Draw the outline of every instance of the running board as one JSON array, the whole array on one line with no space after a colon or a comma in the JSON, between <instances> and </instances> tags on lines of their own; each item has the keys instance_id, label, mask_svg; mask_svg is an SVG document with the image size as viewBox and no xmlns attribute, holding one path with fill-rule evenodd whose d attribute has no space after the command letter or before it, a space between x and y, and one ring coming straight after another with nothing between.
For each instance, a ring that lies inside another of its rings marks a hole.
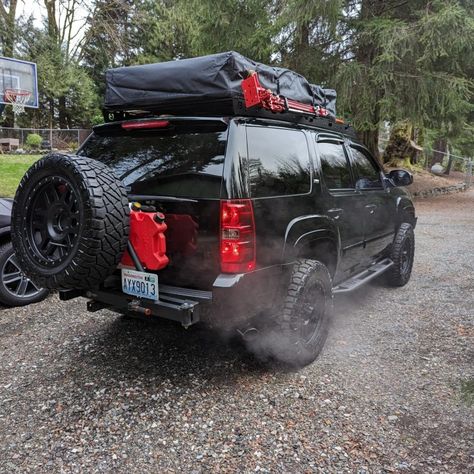
<instances>
[{"instance_id":1,"label":"running board","mask_svg":"<svg viewBox=\"0 0 474 474\"><path fill-rule=\"evenodd\" d=\"M373 264L368 268L360 273L351 277L347 280L341 283L333 288L333 294L337 294L350 292L358 288L378 276L384 272L394 264L390 258L385 258Z\"/></svg>"}]
</instances>

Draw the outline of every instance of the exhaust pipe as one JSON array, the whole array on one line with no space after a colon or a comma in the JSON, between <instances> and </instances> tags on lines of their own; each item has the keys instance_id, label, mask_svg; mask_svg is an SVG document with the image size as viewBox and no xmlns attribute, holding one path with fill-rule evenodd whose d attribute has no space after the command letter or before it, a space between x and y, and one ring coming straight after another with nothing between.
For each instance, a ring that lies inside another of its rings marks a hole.
<instances>
[{"instance_id":1,"label":"exhaust pipe","mask_svg":"<svg viewBox=\"0 0 474 474\"><path fill-rule=\"evenodd\" d=\"M248 328L243 330L237 329L237 333L241 336L243 340L247 342L252 341L256 339L259 333L258 329L254 327L250 327Z\"/></svg>"}]
</instances>

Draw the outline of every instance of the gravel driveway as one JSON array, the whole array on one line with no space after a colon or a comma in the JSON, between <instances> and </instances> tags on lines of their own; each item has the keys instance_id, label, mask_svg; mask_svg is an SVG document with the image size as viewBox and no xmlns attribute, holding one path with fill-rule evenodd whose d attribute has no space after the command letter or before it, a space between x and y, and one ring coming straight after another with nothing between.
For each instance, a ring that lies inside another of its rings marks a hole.
<instances>
[{"instance_id":1,"label":"gravel driveway","mask_svg":"<svg viewBox=\"0 0 474 474\"><path fill-rule=\"evenodd\" d=\"M474 191L419 202L415 269L411 282L403 289L387 289L377 282L360 292L337 301L334 326L322 357L306 369L291 373L267 370L238 348L219 342L198 328L185 331L170 324L149 324L116 316L109 312L87 313L81 300L61 304L55 296L29 308L0 310L0 472L9 472L250 472L473 472L474 408L469 404L474 382Z\"/></svg>"}]
</instances>

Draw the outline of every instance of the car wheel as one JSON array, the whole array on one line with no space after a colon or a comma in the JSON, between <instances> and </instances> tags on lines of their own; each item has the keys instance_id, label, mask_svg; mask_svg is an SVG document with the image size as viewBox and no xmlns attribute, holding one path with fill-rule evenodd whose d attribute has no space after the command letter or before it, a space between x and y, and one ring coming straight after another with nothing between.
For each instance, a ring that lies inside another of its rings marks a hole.
<instances>
[{"instance_id":1,"label":"car wheel","mask_svg":"<svg viewBox=\"0 0 474 474\"><path fill-rule=\"evenodd\" d=\"M48 290L39 288L29 279L25 276L21 270L13 249L12 244L9 242L0 246L0 303L9 306L20 306L42 301L48 294Z\"/></svg>"},{"instance_id":2,"label":"car wheel","mask_svg":"<svg viewBox=\"0 0 474 474\"><path fill-rule=\"evenodd\" d=\"M88 289L97 287L115 270L127 245L129 228L129 206L125 187L108 166L89 158L52 153L37 161L25 174L16 193L12 215L12 238L16 255L22 269L34 282L43 287L53 289Z\"/></svg>"},{"instance_id":3,"label":"car wheel","mask_svg":"<svg viewBox=\"0 0 474 474\"><path fill-rule=\"evenodd\" d=\"M415 248L415 240L414 231L412 225L408 223L402 223L400 226L393 242L390 256L394 264L386 273L386 280L389 285L399 287L407 284L411 275L413 265Z\"/></svg>"},{"instance_id":4,"label":"car wheel","mask_svg":"<svg viewBox=\"0 0 474 474\"><path fill-rule=\"evenodd\" d=\"M275 308L271 325L259 333L257 339L253 344L258 344L257 354L267 356L291 367L302 367L311 363L318 357L325 343L328 333L333 310L332 279L326 266L318 261L307 259L300 259L294 265L286 295L281 308Z\"/></svg>"}]
</instances>

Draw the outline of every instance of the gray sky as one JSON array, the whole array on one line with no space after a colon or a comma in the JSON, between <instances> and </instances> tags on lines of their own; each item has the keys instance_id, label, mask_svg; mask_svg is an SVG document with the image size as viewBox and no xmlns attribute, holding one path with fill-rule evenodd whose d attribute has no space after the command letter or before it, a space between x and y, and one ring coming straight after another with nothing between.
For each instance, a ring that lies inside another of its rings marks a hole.
<instances>
[{"instance_id":1,"label":"gray sky","mask_svg":"<svg viewBox=\"0 0 474 474\"><path fill-rule=\"evenodd\" d=\"M34 18L35 24L37 26L41 26L44 17L46 13L43 0L20 0L17 9L17 17L23 16L27 18L31 16ZM78 0L77 14L73 31L75 33L79 32L84 25L84 21L88 14L91 4L91 0ZM63 10L59 5L67 5L68 0L56 0L57 7L57 18L61 23L61 13ZM82 38L84 31L76 36L76 42Z\"/></svg>"}]
</instances>

